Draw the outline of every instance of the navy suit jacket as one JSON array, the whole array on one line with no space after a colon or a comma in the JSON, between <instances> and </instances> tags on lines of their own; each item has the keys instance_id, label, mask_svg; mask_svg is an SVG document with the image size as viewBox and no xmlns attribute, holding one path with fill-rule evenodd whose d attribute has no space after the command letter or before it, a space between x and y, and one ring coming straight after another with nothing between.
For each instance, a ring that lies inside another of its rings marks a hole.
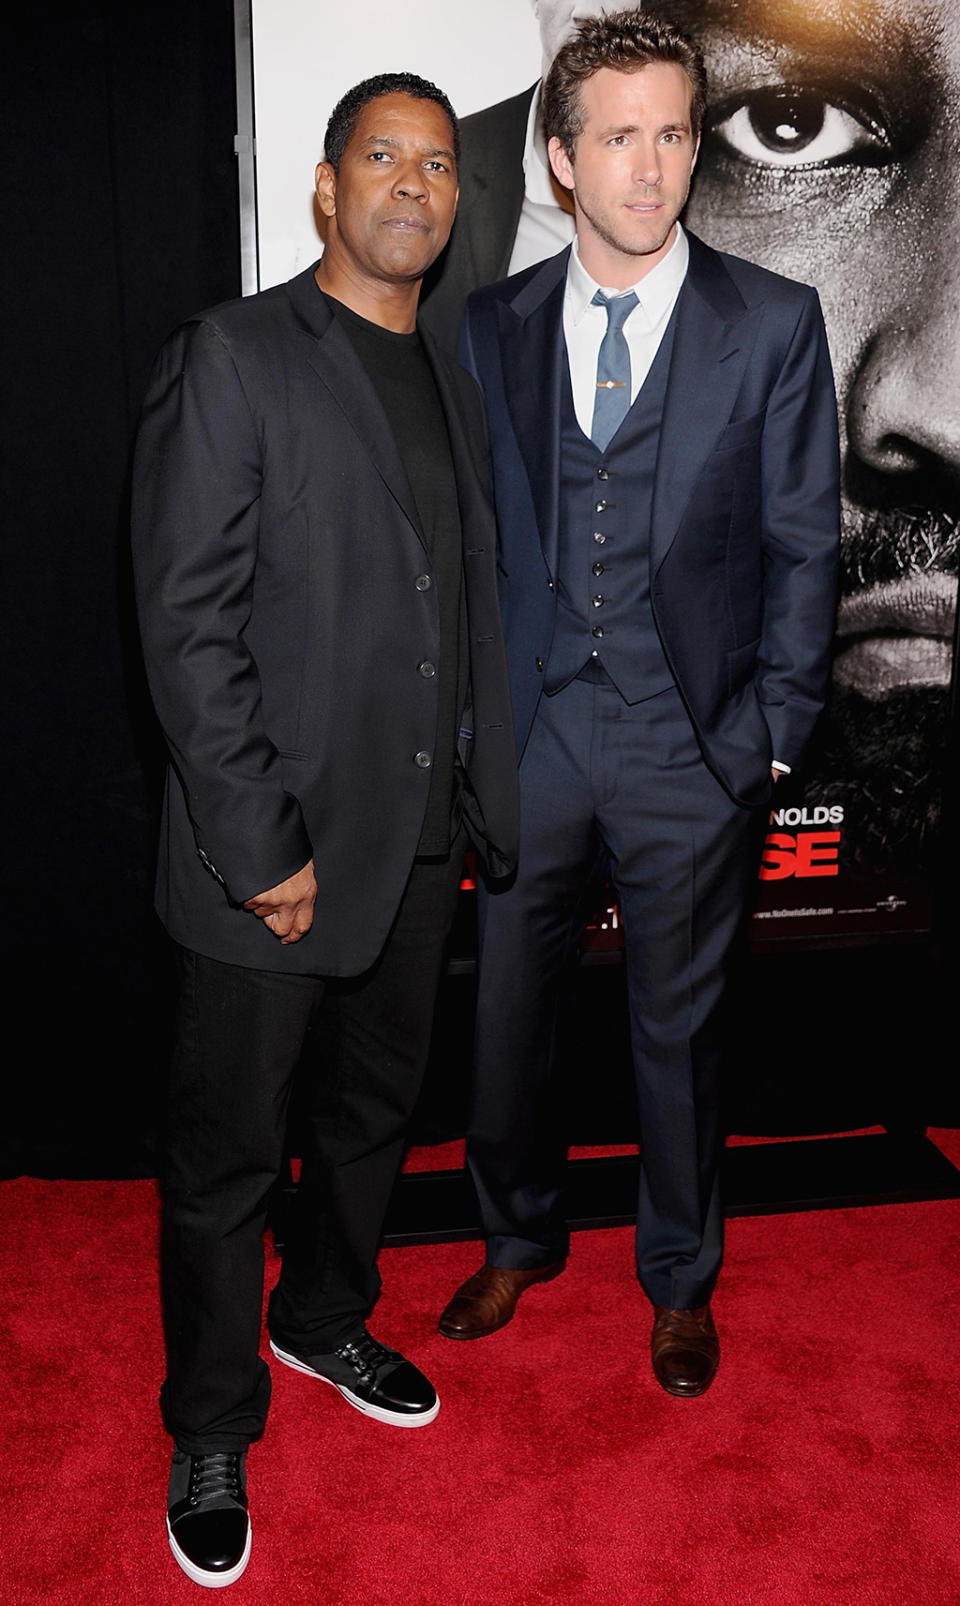
<instances>
[{"instance_id":1,"label":"navy suit jacket","mask_svg":"<svg viewBox=\"0 0 960 1606\"><path fill-rule=\"evenodd\" d=\"M824 699L830 667L839 543L839 451L835 394L822 316L816 291L707 246L688 231L691 258L678 309L656 469L649 545L650 591L655 622L667 661L695 729L706 763L735 801L757 805L769 795L771 759L798 764ZM470 297L462 333L461 359L477 378L485 395L490 428L499 529L500 592L519 752L523 751L542 688L555 622L560 469L560 389L566 357L562 311L568 250Z\"/></svg>"}]
</instances>

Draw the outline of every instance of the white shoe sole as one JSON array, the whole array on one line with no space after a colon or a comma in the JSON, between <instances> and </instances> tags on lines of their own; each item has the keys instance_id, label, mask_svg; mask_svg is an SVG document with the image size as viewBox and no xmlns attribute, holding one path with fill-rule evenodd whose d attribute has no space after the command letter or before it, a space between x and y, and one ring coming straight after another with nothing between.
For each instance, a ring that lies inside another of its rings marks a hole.
<instances>
[{"instance_id":1,"label":"white shoe sole","mask_svg":"<svg viewBox=\"0 0 960 1606\"><path fill-rule=\"evenodd\" d=\"M363 1414L385 1424L406 1428L417 1428L431 1423L436 1417L440 1408L439 1395L430 1410L414 1416L405 1416L371 1404L353 1393L347 1386L339 1384L301 1362L296 1356L282 1350L270 1339L270 1348L274 1355L286 1365L309 1377L328 1384L336 1389L347 1402Z\"/></svg>"},{"instance_id":2,"label":"white shoe sole","mask_svg":"<svg viewBox=\"0 0 960 1606\"><path fill-rule=\"evenodd\" d=\"M204 1587L215 1588L227 1587L238 1580L246 1568L251 1553L252 1529L248 1521L247 1536L244 1551L239 1561L230 1569L220 1573L215 1573L198 1568L185 1554L178 1545L174 1536L168 1516L166 1524L169 1542L172 1553L179 1566L193 1582Z\"/></svg>"}]
</instances>

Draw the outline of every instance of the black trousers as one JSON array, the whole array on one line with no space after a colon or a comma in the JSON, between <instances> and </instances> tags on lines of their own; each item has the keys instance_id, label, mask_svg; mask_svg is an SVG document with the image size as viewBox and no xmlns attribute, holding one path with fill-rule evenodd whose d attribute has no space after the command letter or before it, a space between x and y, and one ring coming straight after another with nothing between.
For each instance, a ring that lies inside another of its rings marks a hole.
<instances>
[{"instance_id":1,"label":"black trousers","mask_svg":"<svg viewBox=\"0 0 960 1606\"><path fill-rule=\"evenodd\" d=\"M684 1309L708 1301L722 1260L722 1213L718 1187L720 1088L718 1017L729 955L745 911L758 851L762 813L735 805L704 764L689 720L675 688L631 707L606 678L574 681L556 695L542 698L520 768L521 824L518 876L509 891L482 896L475 1082L467 1154L481 1206L489 1264L528 1270L564 1257L569 1245L561 1192L567 1138L558 1124L553 1047L561 981L585 922L584 896L602 862L610 869L623 917L632 1049L640 1119L641 1179L636 1244L638 1278L652 1302Z\"/></svg>"},{"instance_id":2,"label":"black trousers","mask_svg":"<svg viewBox=\"0 0 960 1606\"><path fill-rule=\"evenodd\" d=\"M263 1241L267 1197L283 1163L288 1102L295 1073L308 1140L279 1282L270 1300L269 1325L278 1342L302 1353L327 1353L364 1323L380 1291L376 1260L387 1205L402 1160L407 1123L422 1084L445 942L455 910L464 842L460 839L447 859L416 862L389 937L375 965L360 977L345 980L244 969L184 951L176 1043L169 1085L165 1164L162 1179L162 1288L168 1367L160 1399L166 1426L181 1448L193 1453L244 1449L264 1428L270 1396L270 1372L259 1357L264 1268Z\"/></svg>"}]
</instances>

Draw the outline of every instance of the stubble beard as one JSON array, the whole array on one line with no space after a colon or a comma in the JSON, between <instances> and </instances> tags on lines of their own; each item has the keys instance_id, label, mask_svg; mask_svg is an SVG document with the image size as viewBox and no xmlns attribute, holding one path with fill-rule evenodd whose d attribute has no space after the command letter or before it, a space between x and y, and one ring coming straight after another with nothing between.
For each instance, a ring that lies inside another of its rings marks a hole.
<instances>
[{"instance_id":1,"label":"stubble beard","mask_svg":"<svg viewBox=\"0 0 960 1606\"><path fill-rule=\"evenodd\" d=\"M803 792L812 802L844 806L842 861L852 870L865 873L892 872L908 876L927 874L936 864L949 748L949 693L947 689L908 689L893 694L879 703L852 690L834 685L808 761L804 766Z\"/></svg>"},{"instance_id":2,"label":"stubble beard","mask_svg":"<svg viewBox=\"0 0 960 1606\"><path fill-rule=\"evenodd\" d=\"M577 210L588 223L592 232L607 246L623 256L640 258L654 254L662 249L674 228L682 206L669 214L669 220L665 221L662 229L642 243L618 234L606 218L594 211L589 210L575 190L574 194Z\"/></svg>"},{"instance_id":3,"label":"stubble beard","mask_svg":"<svg viewBox=\"0 0 960 1606\"><path fill-rule=\"evenodd\" d=\"M834 682L803 773L803 794L814 803L839 803L844 807L843 860L853 870L868 873L891 871L909 876L926 875L935 868L941 851L940 822L946 788L950 781L950 756L953 737L949 686L904 687L878 698ZM960 559L960 525L955 511L920 506L866 511L845 506L841 583L844 596L887 580L908 578L932 569L955 577ZM849 638L840 638L841 652Z\"/></svg>"}]
</instances>

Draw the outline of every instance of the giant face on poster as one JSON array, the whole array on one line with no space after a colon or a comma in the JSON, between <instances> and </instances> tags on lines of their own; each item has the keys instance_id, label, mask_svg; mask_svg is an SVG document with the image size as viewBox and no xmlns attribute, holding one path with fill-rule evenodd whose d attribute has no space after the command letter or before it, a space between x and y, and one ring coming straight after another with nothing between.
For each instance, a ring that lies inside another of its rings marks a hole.
<instances>
[{"instance_id":1,"label":"giant face on poster","mask_svg":"<svg viewBox=\"0 0 960 1606\"><path fill-rule=\"evenodd\" d=\"M947 0L916 4L901 0L761 0L743 5L716 1L663 7L695 30L705 53L711 85L711 113L690 220L711 242L817 286L823 304L837 380L843 462L843 555L832 690L804 775L778 789L755 924L759 930L884 931L927 924L929 879L942 796L957 580L960 411L957 376L960 330L956 322L960 192L953 160L960 120L960 12Z\"/></svg>"}]
</instances>

